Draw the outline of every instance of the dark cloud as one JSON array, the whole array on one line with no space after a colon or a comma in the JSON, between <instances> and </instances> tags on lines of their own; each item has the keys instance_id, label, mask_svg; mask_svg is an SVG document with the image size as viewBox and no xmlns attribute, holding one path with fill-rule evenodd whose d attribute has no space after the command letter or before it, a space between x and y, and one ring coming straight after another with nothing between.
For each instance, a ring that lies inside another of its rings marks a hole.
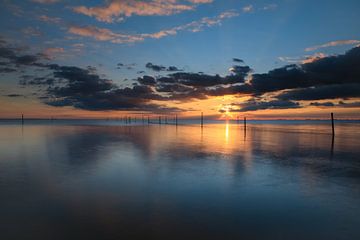
<instances>
[{"instance_id":1,"label":"dark cloud","mask_svg":"<svg viewBox=\"0 0 360 240\"><path fill-rule=\"evenodd\" d=\"M12 47L0 40L0 72L5 73L11 72L22 66L32 66L42 70L40 76L23 75L20 84L27 85L37 85L42 86L43 95L38 97L47 104L54 106L72 106L76 108L91 110L120 110L161 111L165 109L170 110L163 104L167 101L188 101L194 99L205 99L211 96L223 96L232 94L253 96L252 99L240 105L234 105L233 111L254 111L262 109L275 109L298 108L302 106L294 101L309 100L343 99L360 97L360 47L356 47L342 55L325 57L306 64L284 66L262 74L253 74L250 66L236 65L230 68L231 74L224 76L206 74L202 72L195 73L191 72L184 72L174 66L169 67L147 63L145 67L157 72L164 71L173 72L162 76L143 76L138 78L132 87L121 87L105 77L97 73L97 68L90 66L84 68L46 63L51 59L46 59L42 54L25 54L26 50ZM117 67L131 67L135 64L117 63ZM324 101L309 103L313 106L325 106ZM263 100L264 94L274 100L268 101ZM233 58L233 62L244 63L241 59ZM337 106L350 107L350 103L339 104ZM154 99L163 103L158 105L153 103ZM175 111L179 109L171 109Z\"/></svg>"},{"instance_id":2,"label":"dark cloud","mask_svg":"<svg viewBox=\"0 0 360 240\"><path fill-rule=\"evenodd\" d=\"M1 65L10 67L22 65L29 66L42 66L42 64L38 62L47 58L46 57L46 56L42 54L20 54L21 50L23 50L24 49L15 48L11 46L9 46L5 41L1 41L3 42L0 42L0 59L2 60L6 60L6 62L2 61L1 60Z\"/></svg>"},{"instance_id":3,"label":"dark cloud","mask_svg":"<svg viewBox=\"0 0 360 240\"><path fill-rule=\"evenodd\" d=\"M16 69L7 67L0 67L0 73L7 73L16 72Z\"/></svg>"},{"instance_id":4,"label":"dark cloud","mask_svg":"<svg viewBox=\"0 0 360 240\"><path fill-rule=\"evenodd\" d=\"M243 63L245 62L241 59L237 58L236 58L231 59L234 61L232 62Z\"/></svg>"},{"instance_id":5,"label":"dark cloud","mask_svg":"<svg viewBox=\"0 0 360 240\"><path fill-rule=\"evenodd\" d=\"M149 85L154 86L156 83L156 81L154 77L149 76L145 75L146 76L140 77L136 80L141 84L144 85Z\"/></svg>"},{"instance_id":6,"label":"dark cloud","mask_svg":"<svg viewBox=\"0 0 360 240\"><path fill-rule=\"evenodd\" d=\"M289 65L269 71L268 73L262 74L253 74L252 79L249 83L253 89L254 94L261 94L279 90L303 88L336 84L356 83L360 83L360 47L356 47L342 55L325 57L312 62L300 65Z\"/></svg>"},{"instance_id":7,"label":"dark cloud","mask_svg":"<svg viewBox=\"0 0 360 240\"><path fill-rule=\"evenodd\" d=\"M347 102L339 101L338 103L328 102L312 102L311 101L310 106L327 107L336 107L353 108L360 108L360 101L352 102Z\"/></svg>"},{"instance_id":8,"label":"dark cloud","mask_svg":"<svg viewBox=\"0 0 360 240\"><path fill-rule=\"evenodd\" d=\"M173 66L169 66L167 69L167 71L172 72L178 71L182 71L183 70L176 68L178 67Z\"/></svg>"},{"instance_id":9,"label":"dark cloud","mask_svg":"<svg viewBox=\"0 0 360 240\"><path fill-rule=\"evenodd\" d=\"M248 66L240 66L236 65L232 67L228 70L231 72L237 75L240 75L244 77L248 75L246 74L248 74L253 70Z\"/></svg>"},{"instance_id":10,"label":"dark cloud","mask_svg":"<svg viewBox=\"0 0 360 240\"><path fill-rule=\"evenodd\" d=\"M232 107L237 106L240 108L231 108L231 110L229 111L236 112L255 111L259 110L270 109L282 109L297 108L301 108L300 104L296 102L289 101L283 100L261 101L259 101L255 99L251 99L241 104L232 104Z\"/></svg>"},{"instance_id":11,"label":"dark cloud","mask_svg":"<svg viewBox=\"0 0 360 240\"><path fill-rule=\"evenodd\" d=\"M333 102L311 102L310 105L311 106L327 107L331 107L335 105L334 104Z\"/></svg>"},{"instance_id":12,"label":"dark cloud","mask_svg":"<svg viewBox=\"0 0 360 240\"><path fill-rule=\"evenodd\" d=\"M223 77L219 75L211 75L195 73L182 72L178 72L176 73L170 74L166 77L158 78L157 81L161 83L177 83L189 86L198 87L208 87L220 85L234 84L239 83L243 83L244 81L244 76L235 75L231 75Z\"/></svg>"},{"instance_id":13,"label":"dark cloud","mask_svg":"<svg viewBox=\"0 0 360 240\"><path fill-rule=\"evenodd\" d=\"M346 103L342 101L339 101L338 105L336 105L340 107L351 108L360 108L360 101L352 102L348 102Z\"/></svg>"},{"instance_id":14,"label":"dark cloud","mask_svg":"<svg viewBox=\"0 0 360 240\"><path fill-rule=\"evenodd\" d=\"M22 76L22 81L21 79L19 83L22 85L54 85L55 83L59 83L62 81L59 79L43 77L38 77L30 76L24 75L26 76Z\"/></svg>"},{"instance_id":15,"label":"dark cloud","mask_svg":"<svg viewBox=\"0 0 360 240\"><path fill-rule=\"evenodd\" d=\"M156 65L149 62L145 65L145 67L154 71L158 71L157 72L161 71L165 71L166 69L167 68L161 65Z\"/></svg>"},{"instance_id":16,"label":"dark cloud","mask_svg":"<svg viewBox=\"0 0 360 240\"><path fill-rule=\"evenodd\" d=\"M152 100L166 100L163 96L158 95L150 86L144 85L137 85L130 87L120 88L110 80L102 78L98 75L91 72L89 70L71 66L63 66L53 65L49 68L54 71L53 74L55 79L62 79L62 84L51 87L51 86L47 89L45 103L49 105L60 107L61 106L72 106L77 108L95 111L100 110L121 110L144 111L151 111L156 112L165 111L178 111L181 109L175 108L169 108L165 106L151 103ZM150 83L150 77L148 76L141 79L142 83Z\"/></svg>"},{"instance_id":17,"label":"dark cloud","mask_svg":"<svg viewBox=\"0 0 360 240\"><path fill-rule=\"evenodd\" d=\"M194 89L191 87L185 85L174 83L176 84L161 84L156 87L156 90L159 92L166 92L170 93L173 92L179 92L183 93L188 92L193 92Z\"/></svg>"},{"instance_id":18,"label":"dark cloud","mask_svg":"<svg viewBox=\"0 0 360 240\"><path fill-rule=\"evenodd\" d=\"M312 87L300 89L289 90L276 96L278 99L285 100L315 100L330 99L345 98L356 97L360 97L360 84L355 83L351 84L336 84Z\"/></svg>"},{"instance_id":19,"label":"dark cloud","mask_svg":"<svg viewBox=\"0 0 360 240\"><path fill-rule=\"evenodd\" d=\"M150 62L149 62L144 66L147 68L157 72L164 71L173 72L184 71L180 69L175 66L171 66L167 67L161 65L157 65Z\"/></svg>"},{"instance_id":20,"label":"dark cloud","mask_svg":"<svg viewBox=\"0 0 360 240\"><path fill-rule=\"evenodd\" d=\"M11 97L22 97L25 95L17 94L8 94L4 96Z\"/></svg>"}]
</instances>

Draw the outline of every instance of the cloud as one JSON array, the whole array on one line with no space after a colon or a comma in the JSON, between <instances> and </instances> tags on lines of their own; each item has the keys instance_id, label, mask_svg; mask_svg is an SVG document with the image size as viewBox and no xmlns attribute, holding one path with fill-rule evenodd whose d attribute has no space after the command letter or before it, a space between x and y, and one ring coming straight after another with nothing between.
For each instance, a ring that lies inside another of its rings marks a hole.
<instances>
[{"instance_id":1,"label":"cloud","mask_svg":"<svg viewBox=\"0 0 360 240\"><path fill-rule=\"evenodd\" d=\"M120 88L111 80L105 79L87 69L70 66L51 65L49 68L53 70L54 78L62 79L61 85L50 86L46 91L46 97L44 100L46 104L59 107L66 106L71 106L77 108L95 111L102 110L122 110L145 111L179 111L179 109L173 108L167 108L166 105L160 105L150 102L153 100L162 100L162 97L154 92L151 87L144 85L138 85L131 87Z\"/></svg>"},{"instance_id":2,"label":"cloud","mask_svg":"<svg viewBox=\"0 0 360 240\"><path fill-rule=\"evenodd\" d=\"M152 70L157 72L162 71L174 72L178 71L182 71L183 70L176 68L178 67L173 66L165 67L165 66L153 64L149 62L149 63L146 64L145 67Z\"/></svg>"},{"instance_id":3,"label":"cloud","mask_svg":"<svg viewBox=\"0 0 360 240\"><path fill-rule=\"evenodd\" d=\"M150 69L154 71L162 71L166 70L166 67L160 65L156 65L149 62L149 63L146 64L145 67Z\"/></svg>"},{"instance_id":4,"label":"cloud","mask_svg":"<svg viewBox=\"0 0 360 240\"><path fill-rule=\"evenodd\" d=\"M261 9L266 11L269 10L274 10L278 7L277 4L270 4L266 5Z\"/></svg>"},{"instance_id":5,"label":"cloud","mask_svg":"<svg viewBox=\"0 0 360 240\"><path fill-rule=\"evenodd\" d=\"M16 72L16 69L7 67L0 67L0 73L7 73Z\"/></svg>"},{"instance_id":6,"label":"cloud","mask_svg":"<svg viewBox=\"0 0 360 240\"><path fill-rule=\"evenodd\" d=\"M248 5L244 7L243 6L242 11L247 13L249 12L252 12L254 10L253 5Z\"/></svg>"},{"instance_id":7,"label":"cloud","mask_svg":"<svg viewBox=\"0 0 360 240\"><path fill-rule=\"evenodd\" d=\"M223 20L230 18L235 17L239 15L236 11L226 11L214 17L205 17L197 21L195 21L169 29L162 30L154 33L128 34L124 34L116 33L108 29L104 28L100 28L93 26L86 26L82 27L78 26L71 26L68 30L69 33L86 37L90 37L95 39L99 41L107 41L120 44L127 43L143 42L146 39L159 39L171 35L175 35L182 31L198 32L206 28L212 27L221 24Z\"/></svg>"},{"instance_id":8,"label":"cloud","mask_svg":"<svg viewBox=\"0 0 360 240\"><path fill-rule=\"evenodd\" d=\"M95 17L99 21L110 23L117 21L121 21L123 18L132 16L133 15L145 16L162 15L171 15L186 11L194 10L198 4L202 4L211 3L211 0L191 0L187 2L191 4L184 4L176 3L179 1L173 0L152 0L148 1L138 0L109 0L105 6L90 7L82 6L78 6L73 8L74 12L86 15L91 17Z\"/></svg>"},{"instance_id":9,"label":"cloud","mask_svg":"<svg viewBox=\"0 0 360 240\"><path fill-rule=\"evenodd\" d=\"M231 59L234 61L232 62L240 63L244 63L244 61L242 59L236 58Z\"/></svg>"},{"instance_id":10,"label":"cloud","mask_svg":"<svg viewBox=\"0 0 360 240\"><path fill-rule=\"evenodd\" d=\"M282 56L278 58L280 61L289 63L300 64L310 63L316 61L320 59L329 56L323 53L319 52L320 53L315 53L312 55L307 55L299 57L288 57Z\"/></svg>"},{"instance_id":11,"label":"cloud","mask_svg":"<svg viewBox=\"0 0 360 240\"><path fill-rule=\"evenodd\" d=\"M235 65L230 68L229 67L229 71L237 75L247 76L252 70L249 66L241 66Z\"/></svg>"},{"instance_id":12,"label":"cloud","mask_svg":"<svg viewBox=\"0 0 360 240\"><path fill-rule=\"evenodd\" d=\"M179 72L170 74L166 77L161 77L156 80L160 83L176 83L188 86L197 87L211 87L219 85L223 85L239 83L243 83L244 81L244 76L242 75L237 75L221 77L220 75L211 75L195 73L183 72Z\"/></svg>"},{"instance_id":13,"label":"cloud","mask_svg":"<svg viewBox=\"0 0 360 240\"><path fill-rule=\"evenodd\" d=\"M43 4L51 4L61 1L59 0L30 0L33 2Z\"/></svg>"},{"instance_id":14,"label":"cloud","mask_svg":"<svg viewBox=\"0 0 360 240\"><path fill-rule=\"evenodd\" d=\"M182 71L182 70L174 66L169 66L167 69L167 71L172 72L178 71Z\"/></svg>"},{"instance_id":15,"label":"cloud","mask_svg":"<svg viewBox=\"0 0 360 240\"><path fill-rule=\"evenodd\" d=\"M64 48L59 47L55 47L53 48L46 48L43 52L43 54L49 58L50 59L54 58L57 54L60 54L65 52L64 49Z\"/></svg>"},{"instance_id":16,"label":"cloud","mask_svg":"<svg viewBox=\"0 0 360 240\"><path fill-rule=\"evenodd\" d=\"M146 76L140 77L136 80L142 85L147 85L154 86L156 83L156 79L153 77L145 75Z\"/></svg>"},{"instance_id":17,"label":"cloud","mask_svg":"<svg viewBox=\"0 0 360 240\"><path fill-rule=\"evenodd\" d=\"M253 90L254 94L261 94L281 90L301 88L312 87L324 85L355 83L360 83L360 47L355 47L344 54L335 56L327 56L308 63L297 65L289 65L269 71L268 73L260 74L253 74L251 79L248 84Z\"/></svg>"},{"instance_id":18,"label":"cloud","mask_svg":"<svg viewBox=\"0 0 360 240\"><path fill-rule=\"evenodd\" d=\"M59 24L61 22L61 18L54 17L50 17L46 15L41 15L37 18L40 20L47 23Z\"/></svg>"},{"instance_id":19,"label":"cloud","mask_svg":"<svg viewBox=\"0 0 360 240\"><path fill-rule=\"evenodd\" d=\"M310 106L325 107L334 107L351 108L360 108L360 103L359 101L351 102L347 102L339 101L338 103L328 102L312 102L311 101Z\"/></svg>"},{"instance_id":20,"label":"cloud","mask_svg":"<svg viewBox=\"0 0 360 240\"><path fill-rule=\"evenodd\" d=\"M136 85L132 87L119 88L112 80L103 78L96 72L96 68L90 66L86 68L81 68L74 66L62 66L57 64L45 63L40 61L49 59L42 54L35 54L31 55L22 53L23 50L16 51L16 48L8 46L6 42L2 40L0 42L0 60L6 60L6 62L1 62L2 66L18 66L22 65L32 67L42 68L44 70L35 74L43 73L45 76L39 76L23 75L20 85L38 85L43 94L38 98L48 105L59 107L66 106L71 106L75 108L97 111L104 110L123 110L159 112L164 111L182 111L178 108L170 108L164 104L154 104L152 100L166 100L167 98L154 91L152 87L145 85Z\"/></svg>"},{"instance_id":21,"label":"cloud","mask_svg":"<svg viewBox=\"0 0 360 240\"><path fill-rule=\"evenodd\" d=\"M21 32L27 37L32 36L39 37L37 36L42 36L43 34L39 29L31 27L27 27L22 29L21 28Z\"/></svg>"},{"instance_id":22,"label":"cloud","mask_svg":"<svg viewBox=\"0 0 360 240\"><path fill-rule=\"evenodd\" d=\"M325 107L330 107L334 106L334 103L332 102L312 102L311 101L310 106Z\"/></svg>"},{"instance_id":23,"label":"cloud","mask_svg":"<svg viewBox=\"0 0 360 240\"><path fill-rule=\"evenodd\" d=\"M323 44L310 47L306 48L305 51L314 51L318 49L323 48L333 47L341 45L353 45L360 44L360 40L341 40L337 41L333 41Z\"/></svg>"},{"instance_id":24,"label":"cloud","mask_svg":"<svg viewBox=\"0 0 360 240\"><path fill-rule=\"evenodd\" d=\"M68 31L73 34L78 35L85 37L91 37L97 39L95 40L104 41L109 41L115 43L129 43L143 41L144 39L143 37L134 35L119 34L115 33L108 29L100 28L98 28L94 26L89 26L83 27L71 26Z\"/></svg>"},{"instance_id":25,"label":"cloud","mask_svg":"<svg viewBox=\"0 0 360 240\"><path fill-rule=\"evenodd\" d=\"M8 94L3 96L10 97L24 97L24 95L18 94Z\"/></svg>"},{"instance_id":26,"label":"cloud","mask_svg":"<svg viewBox=\"0 0 360 240\"><path fill-rule=\"evenodd\" d=\"M322 86L318 86L300 89L296 89L287 91L276 96L278 99L287 100L313 100L332 99L343 98L360 97L360 83L354 83L352 84L335 84Z\"/></svg>"},{"instance_id":27,"label":"cloud","mask_svg":"<svg viewBox=\"0 0 360 240\"><path fill-rule=\"evenodd\" d=\"M21 51L22 50L11 46L9 46L3 41L2 43L0 40L0 59L5 61L0 63L3 66L5 66L13 68L20 65L31 66L37 66L42 65L37 61L44 59L44 55L42 54L20 54ZM10 72L9 69L8 72Z\"/></svg>"},{"instance_id":28,"label":"cloud","mask_svg":"<svg viewBox=\"0 0 360 240\"><path fill-rule=\"evenodd\" d=\"M300 104L296 102L284 100L260 101L257 100L253 98L245 102L237 104L232 103L229 107L228 105L228 111L233 112L242 112L253 111L269 109L282 109L297 108L301 108Z\"/></svg>"},{"instance_id":29,"label":"cloud","mask_svg":"<svg viewBox=\"0 0 360 240\"><path fill-rule=\"evenodd\" d=\"M8 8L8 9L14 16L21 17L24 15L24 10L19 6L15 4L10 2L11 1L2 1L2 5L3 3L5 7Z\"/></svg>"},{"instance_id":30,"label":"cloud","mask_svg":"<svg viewBox=\"0 0 360 240\"><path fill-rule=\"evenodd\" d=\"M81 68L74 66L64 66L49 63L50 59L44 54L30 54L23 48L16 48L0 38L0 67L18 70L21 66L42 68L42 71L34 71L35 76L23 75L21 85L39 85L43 94L39 98L47 104L54 106L68 106L95 111L106 110L161 111L170 109L166 106L167 101L184 102L194 99L206 99L212 96L234 95L252 97L249 101L232 105L231 111L254 111L264 109L275 109L298 108L310 105L299 101L313 101L313 106L320 106L332 99L347 99L343 107L351 107L350 98L360 98L360 47L355 47L344 54L333 56L325 56L303 64L289 65L274 69L266 73L253 73L249 66L232 66L230 74L226 75L185 72L178 72L168 73L164 76L145 76L137 78L131 87L123 87L97 73L96 68L92 67ZM169 70L170 67L152 64L147 65L152 68L156 66L163 71ZM118 66L126 66L122 62ZM62 50L52 50L56 52Z\"/></svg>"}]
</instances>

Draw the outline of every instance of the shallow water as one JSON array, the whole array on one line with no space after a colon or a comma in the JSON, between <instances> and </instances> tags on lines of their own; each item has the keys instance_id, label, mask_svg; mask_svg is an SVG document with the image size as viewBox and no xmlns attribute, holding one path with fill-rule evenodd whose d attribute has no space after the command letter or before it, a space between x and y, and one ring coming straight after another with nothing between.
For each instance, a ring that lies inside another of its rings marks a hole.
<instances>
[{"instance_id":1,"label":"shallow water","mask_svg":"<svg viewBox=\"0 0 360 240\"><path fill-rule=\"evenodd\" d=\"M150 125L122 126L108 122L60 122L55 123L31 121L22 126L15 121L3 121L0 126L0 239L316 239L360 239L360 124L355 122L336 123L336 135L333 140L328 122L284 122L249 122L246 132L241 124L207 124L202 128L196 125Z\"/></svg>"}]
</instances>

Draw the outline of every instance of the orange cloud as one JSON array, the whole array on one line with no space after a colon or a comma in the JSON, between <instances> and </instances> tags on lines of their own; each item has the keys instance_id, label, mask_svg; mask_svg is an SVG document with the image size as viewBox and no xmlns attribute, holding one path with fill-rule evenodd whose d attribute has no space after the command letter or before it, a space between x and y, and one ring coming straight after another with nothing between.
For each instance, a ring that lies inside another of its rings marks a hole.
<instances>
[{"instance_id":1,"label":"orange cloud","mask_svg":"<svg viewBox=\"0 0 360 240\"><path fill-rule=\"evenodd\" d=\"M326 54L322 53L316 53L313 55L305 57L307 58L301 61L302 64L311 63L318 60L323 58L327 56Z\"/></svg>"},{"instance_id":2,"label":"orange cloud","mask_svg":"<svg viewBox=\"0 0 360 240\"><path fill-rule=\"evenodd\" d=\"M313 51L322 48L333 47L341 45L349 45L360 44L360 40L340 40L338 41L333 41L320 45L318 45L306 48L305 51Z\"/></svg>"},{"instance_id":3,"label":"orange cloud","mask_svg":"<svg viewBox=\"0 0 360 240\"><path fill-rule=\"evenodd\" d=\"M120 43L118 44L127 43L131 43L144 41L146 38L159 39L171 35L176 35L180 31L185 31L198 32L202 30L207 27L211 27L216 25L220 25L222 21L228 18L237 17L239 13L232 11L227 11L222 13L217 16L211 18L205 17L197 21L195 21L169 29L162 30L154 33L130 34L124 34L116 33L108 29L104 28L100 28L93 26L87 26L83 27L73 26L69 28L69 32L73 34L79 35L85 37L92 37L99 41L109 41L113 43Z\"/></svg>"},{"instance_id":4,"label":"orange cloud","mask_svg":"<svg viewBox=\"0 0 360 240\"><path fill-rule=\"evenodd\" d=\"M64 53L64 48L56 47L52 48L48 48L43 51L43 54L47 57L51 59L54 58L55 55L58 54Z\"/></svg>"},{"instance_id":5,"label":"orange cloud","mask_svg":"<svg viewBox=\"0 0 360 240\"><path fill-rule=\"evenodd\" d=\"M185 11L193 10L197 4L203 4L212 2L212 0L191 0L187 1L191 4L181 4L177 3L177 0L153 0L149 1L131 0L111 0L108 4L104 6L92 7L80 6L73 8L74 12L89 16L94 17L99 21L111 23L111 22L121 20L125 17L129 17L133 15L147 16L156 15L170 15Z\"/></svg>"}]
</instances>

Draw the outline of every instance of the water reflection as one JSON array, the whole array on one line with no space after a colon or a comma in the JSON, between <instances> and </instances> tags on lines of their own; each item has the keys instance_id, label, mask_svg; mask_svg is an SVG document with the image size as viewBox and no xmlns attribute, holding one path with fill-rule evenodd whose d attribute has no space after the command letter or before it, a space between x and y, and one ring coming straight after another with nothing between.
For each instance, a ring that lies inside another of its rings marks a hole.
<instances>
[{"instance_id":1,"label":"water reflection","mask_svg":"<svg viewBox=\"0 0 360 240\"><path fill-rule=\"evenodd\" d=\"M145 238L164 239L222 239L226 238L273 239L283 238L288 239L357 239L360 235L359 226L360 172L359 125L339 125L335 139L329 134L327 125L247 125L247 130L241 125L227 123L218 125L190 126L153 125L147 126L86 126L56 125L28 125L23 128L15 125L2 125L0 140L0 188L2 195L0 199L0 229L5 239L15 238L66 239L88 238L93 239Z\"/></svg>"}]
</instances>

